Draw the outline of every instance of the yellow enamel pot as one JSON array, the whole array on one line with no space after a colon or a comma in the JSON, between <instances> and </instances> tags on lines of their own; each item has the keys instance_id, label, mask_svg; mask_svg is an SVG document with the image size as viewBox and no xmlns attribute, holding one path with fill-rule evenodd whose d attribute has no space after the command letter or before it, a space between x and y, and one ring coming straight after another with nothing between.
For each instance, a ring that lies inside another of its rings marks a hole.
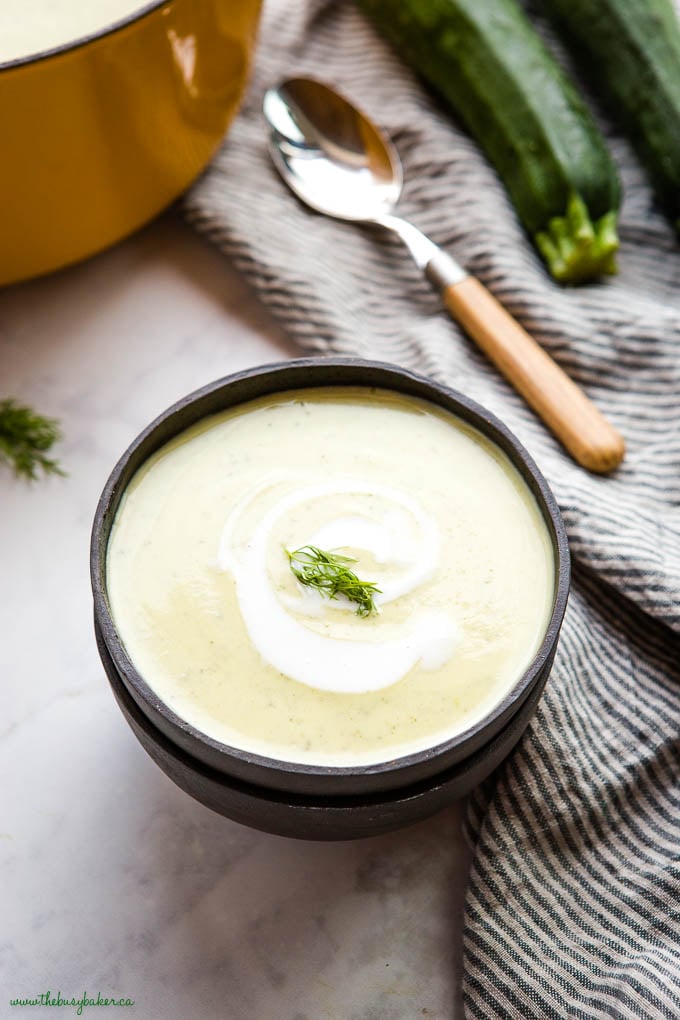
<instances>
[{"instance_id":1,"label":"yellow enamel pot","mask_svg":"<svg viewBox=\"0 0 680 1020\"><path fill-rule=\"evenodd\" d=\"M0 285L20 280L62 267L109 246L145 223L177 197L200 172L216 149L238 107L246 82L253 53L261 0L158 0L141 6L130 18L51 51L0 65L0 120L4 150L0 166Z\"/></svg>"}]
</instances>

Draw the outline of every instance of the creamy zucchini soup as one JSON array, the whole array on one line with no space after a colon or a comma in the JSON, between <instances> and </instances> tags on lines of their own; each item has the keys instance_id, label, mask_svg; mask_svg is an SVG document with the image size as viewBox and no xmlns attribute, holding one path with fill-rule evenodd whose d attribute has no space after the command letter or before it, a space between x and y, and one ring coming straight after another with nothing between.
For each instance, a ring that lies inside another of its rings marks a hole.
<instances>
[{"instance_id":1,"label":"creamy zucchini soup","mask_svg":"<svg viewBox=\"0 0 680 1020\"><path fill-rule=\"evenodd\" d=\"M101 31L147 6L148 2L137 0L1 0L0 5L0 63L26 57L62 46Z\"/></svg>"},{"instance_id":2,"label":"creamy zucchini soup","mask_svg":"<svg viewBox=\"0 0 680 1020\"><path fill-rule=\"evenodd\" d=\"M205 733L231 746L291 761L344 765L383 761L433 745L479 721L513 686L540 646L551 612L555 584L550 536L533 496L505 455L477 431L432 404L390 392L363 388L322 388L283 393L251 402L200 422L157 452L131 480L118 511L108 546L107 585L114 621L130 658L149 686L173 711Z\"/></svg>"}]
</instances>

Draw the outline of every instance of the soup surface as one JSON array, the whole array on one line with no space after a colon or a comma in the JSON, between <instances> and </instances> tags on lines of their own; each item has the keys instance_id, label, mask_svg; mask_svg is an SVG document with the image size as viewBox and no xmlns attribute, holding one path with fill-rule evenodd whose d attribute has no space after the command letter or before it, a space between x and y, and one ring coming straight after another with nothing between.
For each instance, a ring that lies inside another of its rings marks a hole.
<instances>
[{"instance_id":1,"label":"soup surface","mask_svg":"<svg viewBox=\"0 0 680 1020\"><path fill-rule=\"evenodd\" d=\"M0 63L22 58L53 49L84 38L122 20L149 5L149 0L66 0L1 0L0 5Z\"/></svg>"},{"instance_id":2,"label":"soup surface","mask_svg":"<svg viewBox=\"0 0 680 1020\"><path fill-rule=\"evenodd\" d=\"M551 540L535 500L507 457L480 433L434 405L386 391L363 388L325 388L288 392L252 402L200 422L156 453L131 480L118 511L108 547L107 584L113 618L129 656L148 684L178 715L217 740L247 750L292 761L336 765L378 762L410 753L463 731L493 708L514 685L540 646L552 609L554 582ZM349 566L359 579L378 585L374 611L362 616L343 594L332 601L295 578L288 553L308 545L355 559Z\"/></svg>"}]
</instances>

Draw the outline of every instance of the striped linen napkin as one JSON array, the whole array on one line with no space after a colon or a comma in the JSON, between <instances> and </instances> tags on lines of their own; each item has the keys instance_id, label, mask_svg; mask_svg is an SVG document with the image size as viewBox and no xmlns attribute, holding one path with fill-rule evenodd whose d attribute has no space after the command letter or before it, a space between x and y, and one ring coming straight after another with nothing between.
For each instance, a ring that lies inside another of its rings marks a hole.
<instances>
[{"instance_id":1,"label":"striped linen napkin","mask_svg":"<svg viewBox=\"0 0 680 1020\"><path fill-rule=\"evenodd\" d=\"M625 142L605 126L625 187L619 276L599 285L564 290L550 281L519 226L502 186L473 143L403 68L351 4L320 0L279 2L267 7L255 76L242 112L209 171L185 200L189 219L229 254L304 353L346 353L392 361L450 384L497 413L527 446L552 485L566 522L574 561L573 589L554 669L536 716L515 754L470 801L467 826L474 850L465 921L464 1000L468 1017L680 1018L680 251L670 228L653 207L648 183ZM479 276L585 389L628 439L628 458L614 478L593 477L574 464L472 344L457 329L398 243L383 235L320 217L297 204L270 166L260 108L265 87L295 73L317 75L342 89L390 132L401 154L407 179L400 211Z\"/></svg>"}]
</instances>

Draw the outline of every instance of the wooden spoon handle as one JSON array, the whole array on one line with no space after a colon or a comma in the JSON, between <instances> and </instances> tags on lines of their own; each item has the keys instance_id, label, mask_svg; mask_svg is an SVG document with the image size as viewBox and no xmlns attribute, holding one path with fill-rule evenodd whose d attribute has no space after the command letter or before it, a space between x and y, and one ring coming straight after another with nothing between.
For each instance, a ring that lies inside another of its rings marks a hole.
<instances>
[{"instance_id":1,"label":"wooden spoon handle","mask_svg":"<svg viewBox=\"0 0 680 1020\"><path fill-rule=\"evenodd\" d=\"M603 473L611 471L619 465L625 453L625 441L583 392L477 279L469 276L443 290L443 298L448 310L581 465L594 472Z\"/></svg>"}]
</instances>

